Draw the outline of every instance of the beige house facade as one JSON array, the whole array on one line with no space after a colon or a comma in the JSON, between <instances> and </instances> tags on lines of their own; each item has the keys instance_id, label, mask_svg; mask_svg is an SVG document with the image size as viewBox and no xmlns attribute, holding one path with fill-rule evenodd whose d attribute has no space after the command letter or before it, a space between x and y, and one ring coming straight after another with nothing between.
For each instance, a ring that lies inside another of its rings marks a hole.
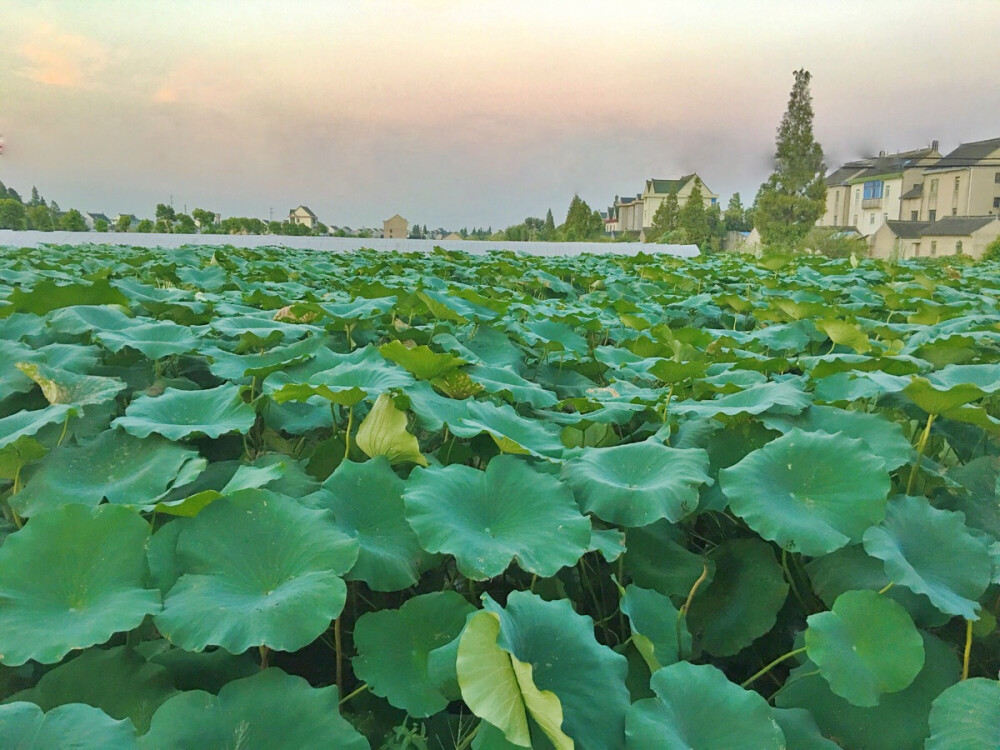
<instances>
[{"instance_id":1,"label":"beige house facade","mask_svg":"<svg viewBox=\"0 0 1000 750\"><path fill-rule=\"evenodd\" d=\"M408 220L397 214L383 222L383 232L382 236L387 239L405 239L408 235Z\"/></svg>"},{"instance_id":2,"label":"beige house facade","mask_svg":"<svg viewBox=\"0 0 1000 750\"><path fill-rule=\"evenodd\" d=\"M682 207L696 186L700 187L705 206L709 208L718 203L719 195L711 191L695 172L676 179L647 179L643 191L635 196L616 197L615 204L608 210L608 217L614 224L614 231L641 233L652 226L653 218L663 201L672 193L677 196L678 206Z\"/></svg>"},{"instance_id":3,"label":"beige house facade","mask_svg":"<svg viewBox=\"0 0 1000 750\"><path fill-rule=\"evenodd\" d=\"M289 222L293 224L306 226L310 229L316 228L318 221L317 215L304 205L301 205L289 212Z\"/></svg>"},{"instance_id":4,"label":"beige house facade","mask_svg":"<svg viewBox=\"0 0 1000 750\"><path fill-rule=\"evenodd\" d=\"M932 221L949 216L973 216L1000 215L1000 138L962 144L932 167L925 170L918 220Z\"/></svg>"},{"instance_id":5,"label":"beige house facade","mask_svg":"<svg viewBox=\"0 0 1000 750\"><path fill-rule=\"evenodd\" d=\"M980 216L948 216L932 222L914 221L888 221L873 234L870 240L870 253L872 257L887 260L895 260L963 255L977 259L982 257L987 246L1000 235L1000 218L995 215Z\"/></svg>"}]
</instances>

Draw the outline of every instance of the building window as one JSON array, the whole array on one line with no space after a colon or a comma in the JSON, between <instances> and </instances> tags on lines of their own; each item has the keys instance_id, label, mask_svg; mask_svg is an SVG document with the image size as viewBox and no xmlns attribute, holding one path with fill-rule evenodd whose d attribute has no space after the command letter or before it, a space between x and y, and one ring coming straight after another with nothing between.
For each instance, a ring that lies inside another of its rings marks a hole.
<instances>
[{"instance_id":1,"label":"building window","mask_svg":"<svg viewBox=\"0 0 1000 750\"><path fill-rule=\"evenodd\" d=\"M1000 197L994 198L992 207L996 208L1000 208Z\"/></svg>"},{"instance_id":2,"label":"building window","mask_svg":"<svg viewBox=\"0 0 1000 750\"><path fill-rule=\"evenodd\" d=\"M890 195L890 186L886 185L884 189L884 198L888 200Z\"/></svg>"},{"instance_id":3,"label":"building window","mask_svg":"<svg viewBox=\"0 0 1000 750\"><path fill-rule=\"evenodd\" d=\"M871 214L870 215L870 219L869 224L872 225L875 223L875 214L873 213Z\"/></svg>"},{"instance_id":4,"label":"building window","mask_svg":"<svg viewBox=\"0 0 1000 750\"><path fill-rule=\"evenodd\" d=\"M853 218L853 223L856 227L858 224L858 216L855 214Z\"/></svg>"},{"instance_id":5,"label":"building window","mask_svg":"<svg viewBox=\"0 0 1000 750\"><path fill-rule=\"evenodd\" d=\"M920 243L918 242L914 244L914 255L915 257L920 255Z\"/></svg>"},{"instance_id":6,"label":"building window","mask_svg":"<svg viewBox=\"0 0 1000 750\"><path fill-rule=\"evenodd\" d=\"M919 212L917 211L911 211L911 221L917 221L918 219Z\"/></svg>"},{"instance_id":7,"label":"building window","mask_svg":"<svg viewBox=\"0 0 1000 750\"><path fill-rule=\"evenodd\" d=\"M930 193L935 195L938 191L938 177L930 180Z\"/></svg>"},{"instance_id":8,"label":"building window","mask_svg":"<svg viewBox=\"0 0 1000 750\"><path fill-rule=\"evenodd\" d=\"M883 181L879 180L864 183L864 200L883 198Z\"/></svg>"},{"instance_id":9,"label":"building window","mask_svg":"<svg viewBox=\"0 0 1000 750\"><path fill-rule=\"evenodd\" d=\"M937 246L937 242L932 240L931 245L930 253L932 256L936 255Z\"/></svg>"},{"instance_id":10,"label":"building window","mask_svg":"<svg viewBox=\"0 0 1000 750\"><path fill-rule=\"evenodd\" d=\"M855 203L857 203L860 199L860 189L855 189Z\"/></svg>"},{"instance_id":11,"label":"building window","mask_svg":"<svg viewBox=\"0 0 1000 750\"><path fill-rule=\"evenodd\" d=\"M956 176L955 179L954 187L954 191L956 194L959 192L960 186L960 176Z\"/></svg>"},{"instance_id":12,"label":"building window","mask_svg":"<svg viewBox=\"0 0 1000 750\"><path fill-rule=\"evenodd\" d=\"M929 221L933 222L936 221L936 211L935 209L931 209L928 213L929 217Z\"/></svg>"},{"instance_id":13,"label":"building window","mask_svg":"<svg viewBox=\"0 0 1000 750\"><path fill-rule=\"evenodd\" d=\"M996 172L998 173L995 173L995 183L1000 184L1000 172Z\"/></svg>"},{"instance_id":14,"label":"building window","mask_svg":"<svg viewBox=\"0 0 1000 750\"><path fill-rule=\"evenodd\" d=\"M956 242L956 254L958 255L962 255L963 253L963 242L960 240Z\"/></svg>"},{"instance_id":15,"label":"building window","mask_svg":"<svg viewBox=\"0 0 1000 750\"><path fill-rule=\"evenodd\" d=\"M957 216L957 207L953 207L951 211L951 215L953 216Z\"/></svg>"}]
</instances>

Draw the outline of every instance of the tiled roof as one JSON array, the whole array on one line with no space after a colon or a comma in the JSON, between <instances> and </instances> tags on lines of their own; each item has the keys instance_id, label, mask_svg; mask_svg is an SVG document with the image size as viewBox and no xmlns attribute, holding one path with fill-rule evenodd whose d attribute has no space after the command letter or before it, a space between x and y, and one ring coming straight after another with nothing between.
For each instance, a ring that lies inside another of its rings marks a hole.
<instances>
[{"instance_id":1,"label":"tiled roof","mask_svg":"<svg viewBox=\"0 0 1000 750\"><path fill-rule=\"evenodd\" d=\"M651 183L653 193L660 194L665 194L677 192L696 176L693 172L692 174L682 176L678 179L670 179L666 180L660 179L652 179L648 181Z\"/></svg>"},{"instance_id":2,"label":"tiled roof","mask_svg":"<svg viewBox=\"0 0 1000 750\"><path fill-rule=\"evenodd\" d=\"M957 167L973 166L989 157L1000 148L1000 138L986 140L962 144L944 157L931 168L938 169L953 169Z\"/></svg>"},{"instance_id":3,"label":"tiled roof","mask_svg":"<svg viewBox=\"0 0 1000 750\"><path fill-rule=\"evenodd\" d=\"M917 221L909 221L887 220L884 224L898 237L904 239L916 239L923 235L925 229L931 225L931 222Z\"/></svg>"},{"instance_id":4,"label":"tiled roof","mask_svg":"<svg viewBox=\"0 0 1000 750\"><path fill-rule=\"evenodd\" d=\"M967 236L987 225L998 220L996 215L987 216L950 216L939 219L924 230L921 236Z\"/></svg>"},{"instance_id":5,"label":"tiled roof","mask_svg":"<svg viewBox=\"0 0 1000 750\"><path fill-rule=\"evenodd\" d=\"M903 193L900 197L901 200L905 200L910 199L917 198L921 197L922 193L922 184L918 183L913 186L908 190Z\"/></svg>"}]
</instances>

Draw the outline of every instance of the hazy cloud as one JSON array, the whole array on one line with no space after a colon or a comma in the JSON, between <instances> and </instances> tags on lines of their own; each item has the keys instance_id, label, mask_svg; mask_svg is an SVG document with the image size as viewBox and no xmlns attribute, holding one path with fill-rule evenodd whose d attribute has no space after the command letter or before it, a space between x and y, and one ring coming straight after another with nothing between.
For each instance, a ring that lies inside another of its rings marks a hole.
<instances>
[{"instance_id":1,"label":"hazy cloud","mask_svg":"<svg viewBox=\"0 0 1000 750\"><path fill-rule=\"evenodd\" d=\"M49 23L44 22L37 25L18 48L23 64L18 72L26 78L45 85L71 88L95 86L101 72L106 68L109 57L107 49L94 39L61 31Z\"/></svg>"}]
</instances>

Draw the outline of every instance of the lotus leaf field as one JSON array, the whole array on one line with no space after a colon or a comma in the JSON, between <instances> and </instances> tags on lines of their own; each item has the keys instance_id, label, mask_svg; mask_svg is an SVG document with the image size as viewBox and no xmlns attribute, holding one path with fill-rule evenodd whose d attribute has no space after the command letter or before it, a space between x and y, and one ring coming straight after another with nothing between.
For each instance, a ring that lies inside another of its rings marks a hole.
<instances>
[{"instance_id":1,"label":"lotus leaf field","mask_svg":"<svg viewBox=\"0 0 1000 750\"><path fill-rule=\"evenodd\" d=\"M241 748L362 748L810 750L964 750L1000 747L1000 313L1000 264L885 264L774 255L755 261L725 255L684 261L660 255L529 258L510 253L412 255L193 247L174 251L92 246L0 250L0 746L6 748Z\"/></svg>"}]
</instances>

